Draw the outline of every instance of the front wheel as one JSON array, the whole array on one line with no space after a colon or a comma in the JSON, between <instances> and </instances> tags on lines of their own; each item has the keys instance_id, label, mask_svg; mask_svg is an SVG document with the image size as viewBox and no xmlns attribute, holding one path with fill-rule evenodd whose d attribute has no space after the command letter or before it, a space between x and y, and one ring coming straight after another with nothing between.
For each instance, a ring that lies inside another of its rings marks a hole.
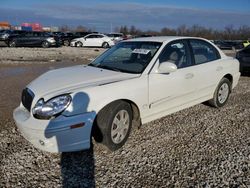
<instances>
[{"instance_id":1,"label":"front wheel","mask_svg":"<svg viewBox=\"0 0 250 188\"><path fill-rule=\"evenodd\" d=\"M76 42L76 47L83 47L83 43L79 41L80 42Z\"/></svg>"},{"instance_id":2,"label":"front wheel","mask_svg":"<svg viewBox=\"0 0 250 188\"><path fill-rule=\"evenodd\" d=\"M231 90L231 83L227 78L223 78L218 85L214 93L214 95L212 99L208 101L210 105L211 105L217 108L221 107L225 105L229 97Z\"/></svg>"},{"instance_id":3,"label":"front wheel","mask_svg":"<svg viewBox=\"0 0 250 188\"><path fill-rule=\"evenodd\" d=\"M127 103L123 101L116 101L104 107L99 113L98 113L94 127L93 133L94 137L97 142L100 142L106 146L112 151L114 151L120 148L124 145L128 138L131 130L132 124L132 110L130 104Z\"/></svg>"},{"instance_id":4,"label":"front wheel","mask_svg":"<svg viewBox=\"0 0 250 188\"><path fill-rule=\"evenodd\" d=\"M13 47L11 48L16 47L16 42L14 41L10 41L9 43L9 47Z\"/></svg>"},{"instance_id":5,"label":"front wheel","mask_svg":"<svg viewBox=\"0 0 250 188\"><path fill-rule=\"evenodd\" d=\"M49 47L49 43L46 41L45 40L42 44L43 49L44 48L48 48Z\"/></svg>"}]
</instances>

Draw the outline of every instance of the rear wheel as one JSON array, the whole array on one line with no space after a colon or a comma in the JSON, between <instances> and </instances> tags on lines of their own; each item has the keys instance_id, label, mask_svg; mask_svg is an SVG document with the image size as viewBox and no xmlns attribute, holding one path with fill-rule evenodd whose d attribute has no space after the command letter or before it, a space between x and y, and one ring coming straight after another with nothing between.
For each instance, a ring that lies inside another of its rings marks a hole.
<instances>
[{"instance_id":1,"label":"rear wheel","mask_svg":"<svg viewBox=\"0 0 250 188\"><path fill-rule=\"evenodd\" d=\"M14 41L10 41L9 43L9 47L16 47L16 42Z\"/></svg>"},{"instance_id":2,"label":"rear wheel","mask_svg":"<svg viewBox=\"0 0 250 188\"><path fill-rule=\"evenodd\" d=\"M128 138L131 130L132 124L132 110L130 104L127 103L123 101L116 101L112 103L103 108L98 114L96 120L93 132L94 137L97 142L100 142L106 146L112 151L116 150L120 148L124 145Z\"/></svg>"},{"instance_id":3,"label":"rear wheel","mask_svg":"<svg viewBox=\"0 0 250 188\"><path fill-rule=\"evenodd\" d=\"M212 99L208 101L210 105L211 105L217 108L221 107L225 105L229 97L231 89L231 83L227 78L223 78L218 85L214 93L213 99Z\"/></svg>"},{"instance_id":4,"label":"rear wheel","mask_svg":"<svg viewBox=\"0 0 250 188\"><path fill-rule=\"evenodd\" d=\"M44 48L48 48L49 47L49 43L46 41L45 40L42 44L43 49Z\"/></svg>"},{"instance_id":5,"label":"rear wheel","mask_svg":"<svg viewBox=\"0 0 250 188\"><path fill-rule=\"evenodd\" d=\"M103 48L109 48L109 44L106 42L105 41L102 45Z\"/></svg>"}]
</instances>

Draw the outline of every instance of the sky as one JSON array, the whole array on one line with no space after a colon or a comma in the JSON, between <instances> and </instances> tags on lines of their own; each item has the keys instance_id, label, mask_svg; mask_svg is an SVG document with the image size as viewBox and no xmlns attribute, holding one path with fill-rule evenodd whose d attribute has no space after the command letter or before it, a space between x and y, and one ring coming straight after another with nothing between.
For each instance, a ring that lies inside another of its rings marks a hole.
<instances>
[{"instance_id":1,"label":"sky","mask_svg":"<svg viewBox=\"0 0 250 188\"><path fill-rule=\"evenodd\" d=\"M237 28L243 25L250 26L250 0L165 0L126 0L122 1L108 0L92 0L90 1L80 0L10 0L1 0L0 13L0 21L7 21L14 25L19 25L24 22L36 22L40 23L44 26L55 26L68 25L74 27L81 25L85 26L93 30L101 32L109 32L120 26L125 25L129 27L133 25L142 30L159 30L164 27L175 28L181 25L185 25L189 26L194 25L199 25L216 29L222 29L227 26L232 25Z\"/></svg>"}]
</instances>

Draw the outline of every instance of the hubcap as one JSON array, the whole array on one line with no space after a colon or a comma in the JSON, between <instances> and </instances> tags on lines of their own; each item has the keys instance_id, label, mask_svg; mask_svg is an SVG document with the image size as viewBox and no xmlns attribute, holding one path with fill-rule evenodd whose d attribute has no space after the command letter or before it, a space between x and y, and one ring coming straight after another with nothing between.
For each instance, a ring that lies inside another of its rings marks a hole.
<instances>
[{"instance_id":1,"label":"hubcap","mask_svg":"<svg viewBox=\"0 0 250 188\"><path fill-rule=\"evenodd\" d=\"M221 104L225 102L227 100L229 93L229 85L227 83L223 83L219 89L218 94L218 100Z\"/></svg>"},{"instance_id":2,"label":"hubcap","mask_svg":"<svg viewBox=\"0 0 250 188\"><path fill-rule=\"evenodd\" d=\"M122 142L126 136L128 132L130 119L128 112L125 110L121 110L116 114L112 123L111 130L111 137L112 141L116 144L118 144Z\"/></svg>"}]
</instances>

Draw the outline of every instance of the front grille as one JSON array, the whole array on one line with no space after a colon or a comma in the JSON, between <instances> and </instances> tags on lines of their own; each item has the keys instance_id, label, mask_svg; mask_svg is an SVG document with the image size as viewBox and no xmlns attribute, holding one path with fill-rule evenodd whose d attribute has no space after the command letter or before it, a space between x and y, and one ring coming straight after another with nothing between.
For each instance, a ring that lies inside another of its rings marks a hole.
<instances>
[{"instance_id":1,"label":"front grille","mask_svg":"<svg viewBox=\"0 0 250 188\"><path fill-rule=\"evenodd\" d=\"M21 100L24 107L29 111L30 111L30 110L34 96L34 94L30 89L26 88L22 91L22 96Z\"/></svg>"}]
</instances>

